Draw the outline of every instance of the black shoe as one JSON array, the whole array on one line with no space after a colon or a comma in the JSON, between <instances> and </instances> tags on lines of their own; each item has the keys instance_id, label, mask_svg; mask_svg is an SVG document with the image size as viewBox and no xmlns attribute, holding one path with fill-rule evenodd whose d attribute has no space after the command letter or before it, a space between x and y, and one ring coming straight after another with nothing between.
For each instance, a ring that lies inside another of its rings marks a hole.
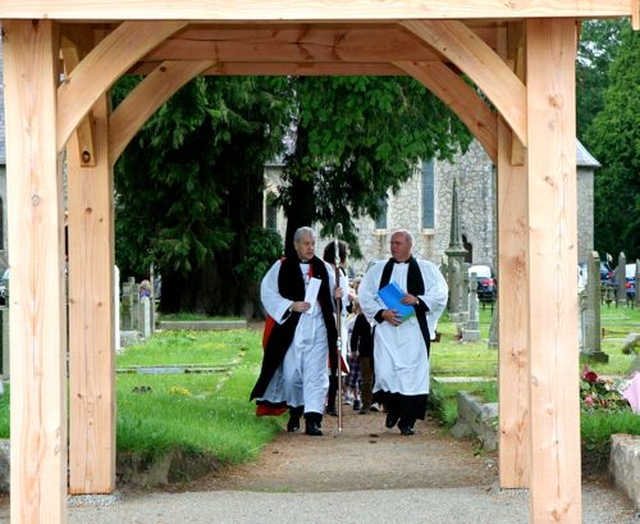
<instances>
[{"instance_id":1,"label":"black shoe","mask_svg":"<svg viewBox=\"0 0 640 524\"><path fill-rule=\"evenodd\" d=\"M313 412L305 414L305 434L313 436L322 436L321 424L322 420L322 415L319 413L314 413Z\"/></svg>"},{"instance_id":2,"label":"black shoe","mask_svg":"<svg viewBox=\"0 0 640 524\"><path fill-rule=\"evenodd\" d=\"M316 423L307 423L306 426L305 433L306 435L315 436L321 436L323 435L322 431L318 426Z\"/></svg>"},{"instance_id":3,"label":"black shoe","mask_svg":"<svg viewBox=\"0 0 640 524\"><path fill-rule=\"evenodd\" d=\"M337 411L334 405L333 407L329 407L326 409L326 413L327 415L337 417L338 415Z\"/></svg>"},{"instance_id":4,"label":"black shoe","mask_svg":"<svg viewBox=\"0 0 640 524\"><path fill-rule=\"evenodd\" d=\"M399 415L395 413L390 411L386 416L385 425L388 428L392 428L397 424L399 419Z\"/></svg>"},{"instance_id":5,"label":"black shoe","mask_svg":"<svg viewBox=\"0 0 640 524\"><path fill-rule=\"evenodd\" d=\"M353 409L354 411L358 411L360 410L362 405L360 400L355 400L353 404Z\"/></svg>"},{"instance_id":6,"label":"black shoe","mask_svg":"<svg viewBox=\"0 0 640 524\"><path fill-rule=\"evenodd\" d=\"M297 432L300 428L300 419L302 415L303 409L302 407L298 407L294 408L289 408L289 419L287 425L287 432Z\"/></svg>"},{"instance_id":7,"label":"black shoe","mask_svg":"<svg viewBox=\"0 0 640 524\"><path fill-rule=\"evenodd\" d=\"M415 432L413 428L409 426L404 426L400 428L400 433L405 436L414 435Z\"/></svg>"},{"instance_id":8,"label":"black shoe","mask_svg":"<svg viewBox=\"0 0 640 524\"><path fill-rule=\"evenodd\" d=\"M359 414L369 414L370 412L370 408L368 408L365 406L364 406L359 410Z\"/></svg>"},{"instance_id":9,"label":"black shoe","mask_svg":"<svg viewBox=\"0 0 640 524\"><path fill-rule=\"evenodd\" d=\"M300 421L299 419L295 420L290 419L287 424L287 431L290 432L295 432L299 430L300 428Z\"/></svg>"}]
</instances>

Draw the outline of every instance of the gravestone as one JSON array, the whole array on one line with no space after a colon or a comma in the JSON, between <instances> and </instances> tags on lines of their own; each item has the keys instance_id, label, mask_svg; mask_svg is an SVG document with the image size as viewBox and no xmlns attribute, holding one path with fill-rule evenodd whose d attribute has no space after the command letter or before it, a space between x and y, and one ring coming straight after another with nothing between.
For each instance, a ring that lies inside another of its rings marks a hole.
<instances>
[{"instance_id":1,"label":"gravestone","mask_svg":"<svg viewBox=\"0 0 640 524\"><path fill-rule=\"evenodd\" d=\"M150 298L145 296L140 299L139 311L140 325L140 329L143 339L147 339L151 336L152 332L151 327L151 302Z\"/></svg>"},{"instance_id":2,"label":"gravestone","mask_svg":"<svg viewBox=\"0 0 640 524\"><path fill-rule=\"evenodd\" d=\"M624 253L620 252L618 259L618 265L614 271L616 286L616 306L627 306L626 274L626 257Z\"/></svg>"},{"instance_id":3,"label":"gravestone","mask_svg":"<svg viewBox=\"0 0 640 524\"><path fill-rule=\"evenodd\" d=\"M449 247L444 251L448 258L447 269L448 269L447 278L449 289L448 311L452 321L458 323L463 323L466 319L466 301L468 287L466 280L468 278L464 262L467 251L464 247L461 234L458 204L457 185L457 179L453 178L450 239Z\"/></svg>"},{"instance_id":4,"label":"gravestone","mask_svg":"<svg viewBox=\"0 0 640 524\"><path fill-rule=\"evenodd\" d=\"M476 273L472 273L469 279L468 308L468 319L466 322L462 333L463 337L463 341L477 341L480 339L479 320L479 301L477 293L477 277Z\"/></svg>"},{"instance_id":5,"label":"gravestone","mask_svg":"<svg viewBox=\"0 0 640 524\"><path fill-rule=\"evenodd\" d=\"M493 307L491 322L489 330L489 335L487 344L489 348L498 348L499 344L499 324L498 326L499 318L499 301L496 301L494 308Z\"/></svg>"},{"instance_id":6,"label":"gravestone","mask_svg":"<svg viewBox=\"0 0 640 524\"><path fill-rule=\"evenodd\" d=\"M587 263L587 273L586 286L580 293L580 323L581 343L580 347L582 356L589 360L601 362L608 362L608 355L601 350L601 310L600 258L598 253L594 251Z\"/></svg>"}]
</instances>

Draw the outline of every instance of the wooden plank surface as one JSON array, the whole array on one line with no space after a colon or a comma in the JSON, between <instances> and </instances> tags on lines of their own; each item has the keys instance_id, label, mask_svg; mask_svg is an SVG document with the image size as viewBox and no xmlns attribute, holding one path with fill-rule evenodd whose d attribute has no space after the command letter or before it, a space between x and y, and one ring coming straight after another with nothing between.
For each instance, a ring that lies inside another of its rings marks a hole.
<instances>
[{"instance_id":1,"label":"wooden plank surface","mask_svg":"<svg viewBox=\"0 0 640 524\"><path fill-rule=\"evenodd\" d=\"M70 393L69 430L69 491L74 494L110 493L115 489L116 425L115 357L114 336L114 288L113 279L115 262L113 196L113 176L108 157L108 139L109 97L105 93L92 109L95 131L95 166L81 166L78 140L70 140L67 150L68 229L69 261L69 389Z\"/></svg>"},{"instance_id":2,"label":"wooden plank surface","mask_svg":"<svg viewBox=\"0 0 640 524\"><path fill-rule=\"evenodd\" d=\"M529 487L530 462L529 389L528 344L529 344L527 235L528 231L527 200L527 166L511 164L511 146L513 134L505 122L499 118L498 125L498 162L497 166L498 224L498 251L499 373L499 464L500 486L504 488L520 488Z\"/></svg>"},{"instance_id":3,"label":"wooden plank surface","mask_svg":"<svg viewBox=\"0 0 640 524\"><path fill-rule=\"evenodd\" d=\"M62 178L62 168L55 141L56 103L56 84L58 72L58 46L56 24L50 21L30 21L3 22L5 102L7 135L7 200L9 231L9 261L11 270L10 321L11 378L11 524L58 524L65 521L66 509L67 437L66 422L66 322L65 307Z\"/></svg>"},{"instance_id":4,"label":"wooden plank surface","mask_svg":"<svg viewBox=\"0 0 640 524\"><path fill-rule=\"evenodd\" d=\"M530 486L530 452L529 359L528 224L527 170L524 153L517 138L501 117L498 120L498 160L497 164L498 250L499 376L499 465L500 487L505 488L525 488ZM524 79L524 57L519 57L518 51L522 48L522 24L513 23L499 31L498 39L498 53L514 70L519 79ZM523 154L514 156L514 149Z\"/></svg>"},{"instance_id":5,"label":"wooden plank surface","mask_svg":"<svg viewBox=\"0 0 640 524\"><path fill-rule=\"evenodd\" d=\"M576 27L573 20L530 20L526 22L526 46L529 146L527 152L528 176L529 248L530 402L531 422L531 522L535 524L550 523L581 523L581 491L577 284L577 217L575 109L575 71Z\"/></svg>"},{"instance_id":6,"label":"wooden plank surface","mask_svg":"<svg viewBox=\"0 0 640 524\"><path fill-rule=\"evenodd\" d=\"M619 16L630 15L633 0L522 0L515 2L506 2L502 0L406 0L350 0L297 1L283 0L182 0L178 2L169 2L158 0L130 0L126 1L100 0L89 2L85 0L1 0L0 5L0 18L48 18L52 19L105 20L147 19L202 20L342 20L458 19L545 17L582 17Z\"/></svg>"}]
</instances>

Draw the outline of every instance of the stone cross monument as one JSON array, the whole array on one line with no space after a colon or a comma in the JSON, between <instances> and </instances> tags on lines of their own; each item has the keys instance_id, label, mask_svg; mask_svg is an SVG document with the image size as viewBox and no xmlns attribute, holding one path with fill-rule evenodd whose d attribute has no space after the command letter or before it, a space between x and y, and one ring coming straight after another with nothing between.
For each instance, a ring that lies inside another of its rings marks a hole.
<instances>
[{"instance_id":1,"label":"stone cross monument","mask_svg":"<svg viewBox=\"0 0 640 524\"><path fill-rule=\"evenodd\" d=\"M447 269L447 279L449 287L449 294L448 311L453 322L463 322L466 320L467 308L468 276L464 266L464 260L467 252L463 245L460 227L460 218L457 189L457 178L454 176L452 191L451 225L450 232L450 242L448 248L444 251L448 258Z\"/></svg>"}]
</instances>

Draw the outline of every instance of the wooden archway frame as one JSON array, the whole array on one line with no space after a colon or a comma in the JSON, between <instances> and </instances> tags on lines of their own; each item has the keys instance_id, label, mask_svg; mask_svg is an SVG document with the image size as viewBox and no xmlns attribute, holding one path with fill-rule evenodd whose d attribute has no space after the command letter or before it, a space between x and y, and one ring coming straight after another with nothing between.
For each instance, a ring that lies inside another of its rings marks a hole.
<instances>
[{"instance_id":1,"label":"wooden archway frame","mask_svg":"<svg viewBox=\"0 0 640 524\"><path fill-rule=\"evenodd\" d=\"M72 490L110 491L115 475L112 314L113 225L111 168L118 152L159 102L204 67L206 74L265 71L346 74L358 62L300 60L270 64L197 58L194 65L150 65L152 73L122 109L111 114L105 91L144 54L154 55L170 35L185 28L185 15L192 22L269 22L277 12L279 25L309 21L319 24L368 20L370 24L400 25L421 39L430 57L396 55L383 66L368 60L356 66L360 72L409 72L446 100L497 161L500 253L501 377L510 376L515 399L503 398L504 383L501 378L501 482L504 486L531 485L531 522L579 522L581 518L577 389L577 354L575 306L575 110L573 70L577 19L632 15L635 28L639 26L638 0L541 2L525 0L507 7L499 0L474 1L435 0L425 7L419 2L342 2L187 1L175 3L140 0L130 2L66 0L0 4L5 42L5 75L7 116L9 253L12 270L11 324L12 362L12 410L12 523L64 522L66 483L66 385L65 378L66 332L64 290L62 171L59 152L67 144L70 240L69 343L71 354L70 422ZM73 47L73 36L61 47L59 33L63 22L90 29L93 22L102 22L106 35L93 45ZM463 20L509 20L494 54ZM501 113L495 119L485 101L463 83L456 69L466 74ZM66 82L58 87L59 55L68 62ZM159 94L134 113L128 110L149 91ZM545 286L533 285L538 274L553 275ZM113 30L111 20L126 20Z\"/></svg>"}]
</instances>

